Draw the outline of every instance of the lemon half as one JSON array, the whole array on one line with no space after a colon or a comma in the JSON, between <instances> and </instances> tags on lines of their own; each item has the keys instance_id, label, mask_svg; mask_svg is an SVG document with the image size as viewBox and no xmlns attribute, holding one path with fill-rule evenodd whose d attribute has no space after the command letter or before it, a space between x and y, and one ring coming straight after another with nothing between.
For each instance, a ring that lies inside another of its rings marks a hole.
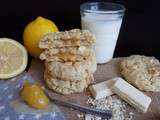
<instances>
[{"instance_id":1,"label":"lemon half","mask_svg":"<svg viewBox=\"0 0 160 120\"><path fill-rule=\"evenodd\" d=\"M16 76L25 70L25 69L27 65L28 58L26 49L19 43L16 41L11 39L5 38L0 38L0 79L5 79L10 78Z\"/></svg>"}]
</instances>

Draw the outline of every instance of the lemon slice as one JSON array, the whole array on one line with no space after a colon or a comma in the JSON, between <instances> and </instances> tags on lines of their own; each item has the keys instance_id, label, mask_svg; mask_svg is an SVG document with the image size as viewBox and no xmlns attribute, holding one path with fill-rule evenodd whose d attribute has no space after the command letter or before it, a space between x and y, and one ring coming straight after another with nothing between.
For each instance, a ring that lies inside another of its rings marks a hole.
<instances>
[{"instance_id":1,"label":"lemon slice","mask_svg":"<svg viewBox=\"0 0 160 120\"><path fill-rule=\"evenodd\" d=\"M0 79L5 79L13 77L19 74L23 71L24 71L27 65L27 62L28 58L26 49L19 43L16 41L11 39L5 38L0 38Z\"/></svg>"}]
</instances>

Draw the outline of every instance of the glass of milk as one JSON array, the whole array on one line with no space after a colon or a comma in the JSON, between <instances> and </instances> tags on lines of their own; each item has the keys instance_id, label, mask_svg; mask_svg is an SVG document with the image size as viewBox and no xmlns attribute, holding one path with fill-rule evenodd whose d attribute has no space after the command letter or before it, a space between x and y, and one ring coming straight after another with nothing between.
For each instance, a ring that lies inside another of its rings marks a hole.
<instances>
[{"instance_id":1,"label":"glass of milk","mask_svg":"<svg viewBox=\"0 0 160 120\"><path fill-rule=\"evenodd\" d=\"M100 64L105 63L112 59L113 57L114 52L120 29L121 25L125 10L124 6L120 5L120 4L104 2L89 2L81 4L80 8L81 12L81 21L82 29L86 29L93 33L96 37L96 43L93 47L94 51L95 49L97 63Z\"/></svg>"}]
</instances>

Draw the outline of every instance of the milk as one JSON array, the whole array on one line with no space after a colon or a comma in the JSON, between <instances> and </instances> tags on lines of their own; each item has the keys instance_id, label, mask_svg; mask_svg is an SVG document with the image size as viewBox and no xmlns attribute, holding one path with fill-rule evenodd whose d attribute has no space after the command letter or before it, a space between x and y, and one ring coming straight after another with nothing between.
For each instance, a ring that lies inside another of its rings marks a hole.
<instances>
[{"instance_id":1,"label":"milk","mask_svg":"<svg viewBox=\"0 0 160 120\"><path fill-rule=\"evenodd\" d=\"M96 43L93 48L96 54L96 57L97 63L105 63L112 59L113 57L114 52L115 48L119 33L122 21L122 17L115 16L111 15L93 15L89 14L82 17L81 18L82 29L86 29L93 33L96 37Z\"/></svg>"}]
</instances>

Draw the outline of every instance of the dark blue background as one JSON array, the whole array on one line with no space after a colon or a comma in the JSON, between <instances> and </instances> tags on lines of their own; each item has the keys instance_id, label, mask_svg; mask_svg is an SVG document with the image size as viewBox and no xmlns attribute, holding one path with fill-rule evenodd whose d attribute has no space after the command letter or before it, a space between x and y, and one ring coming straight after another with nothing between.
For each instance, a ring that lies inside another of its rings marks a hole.
<instances>
[{"instance_id":1,"label":"dark blue background","mask_svg":"<svg viewBox=\"0 0 160 120\"><path fill-rule=\"evenodd\" d=\"M54 21L58 26L62 30L66 30L74 28L80 28L80 18L79 7L80 3L86 2L88 0L4 0L0 0L0 37L8 37L13 38L21 42L22 42L22 35L24 28L26 24L34 19L38 16L42 16L50 19ZM116 46L115 56L127 56L133 54L140 54L151 55L160 58L160 32L159 27L160 29L160 9L158 0L151 1L147 0L103 0L104 1L111 1L119 3L125 5L127 10L126 13L118 41L117 48Z\"/></svg>"}]
</instances>

